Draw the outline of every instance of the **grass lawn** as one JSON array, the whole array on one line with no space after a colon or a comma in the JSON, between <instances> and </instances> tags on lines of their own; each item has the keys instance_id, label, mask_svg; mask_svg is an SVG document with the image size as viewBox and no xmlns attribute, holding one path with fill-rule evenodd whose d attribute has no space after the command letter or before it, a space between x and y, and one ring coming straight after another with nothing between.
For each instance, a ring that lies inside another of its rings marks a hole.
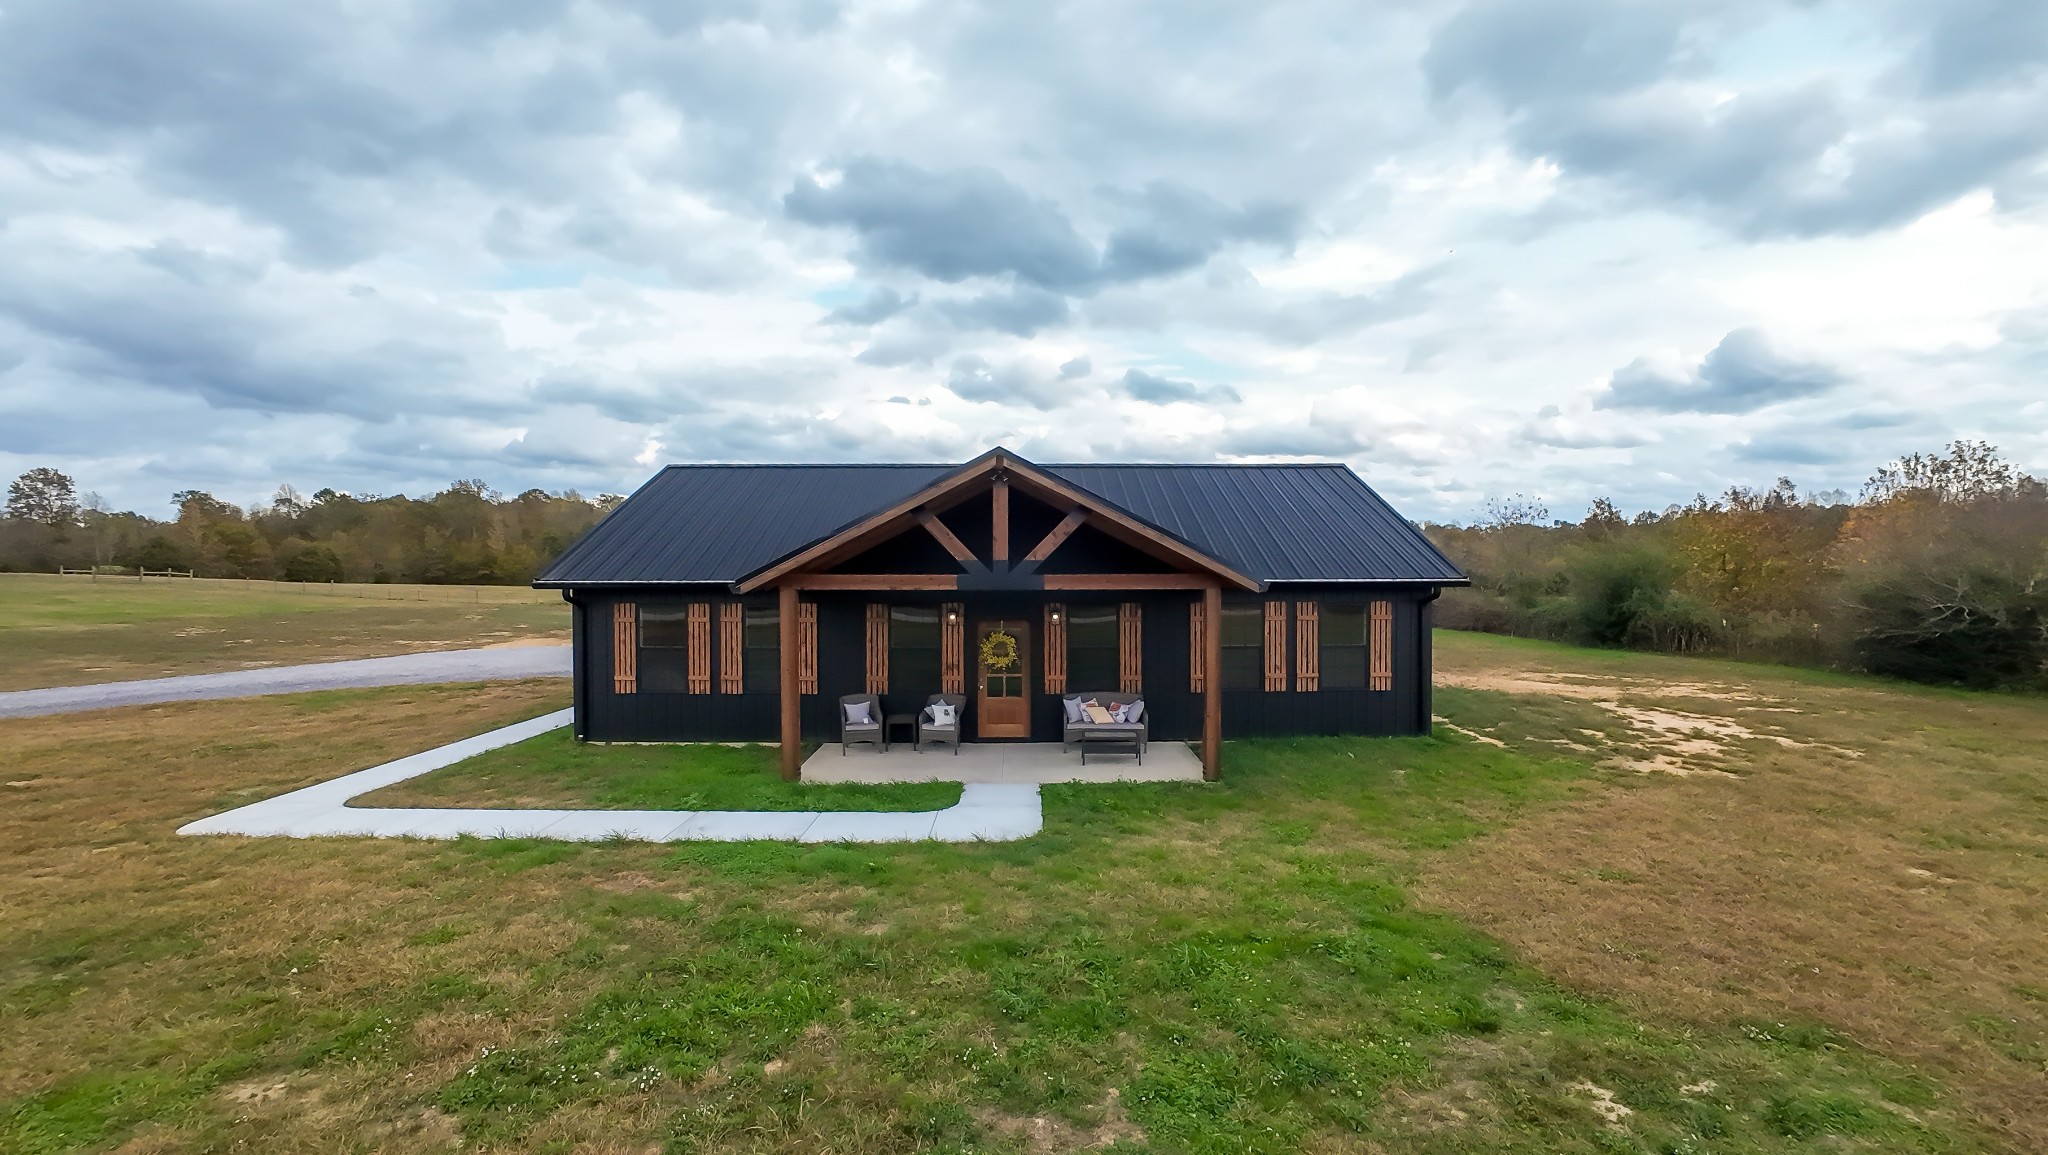
<instances>
[{"instance_id":1,"label":"grass lawn","mask_svg":"<svg viewBox=\"0 0 2048 1155\"><path fill-rule=\"evenodd\" d=\"M1422 900L1465 917L1557 980L1637 1011L1707 1024L1742 1020L1818 1022L1954 1085L1971 1113L2020 1151L2048 1151L2048 802L2048 702L2039 697L1968 693L1797 669L1578 649L1482 635L1439 634L1439 680L1476 688L1439 690L1439 709L1477 734L1519 749L1555 749L1605 766L1600 786L1430 859L1415 881Z\"/></svg>"},{"instance_id":2,"label":"grass lawn","mask_svg":"<svg viewBox=\"0 0 2048 1155\"><path fill-rule=\"evenodd\" d=\"M370 807L602 808L607 809L828 811L923 811L950 807L961 799L960 784L937 782L875 786L795 784L780 779L779 749L762 745L577 745L566 727L359 797L351 805Z\"/></svg>"},{"instance_id":3,"label":"grass lawn","mask_svg":"<svg viewBox=\"0 0 2048 1155\"><path fill-rule=\"evenodd\" d=\"M0 691L244 669L259 666L376 656L542 639L568 641L569 609L555 592L511 587L306 587L283 583L141 582L46 575L0 574L0 654Z\"/></svg>"},{"instance_id":4,"label":"grass lawn","mask_svg":"<svg viewBox=\"0 0 2048 1155\"><path fill-rule=\"evenodd\" d=\"M1231 742L1224 783L1048 787L1045 833L1017 844L842 846L175 838L179 822L564 705L560 683L394 688L0 721L0 841L0 1151L533 1151L1046 1152L1101 1146L1164 1152L1966 1152L2044 1147L2040 758L2048 711L2040 701L1907 691L1753 667L1633 659L1446 635L1440 656L1450 679L1562 685L1560 694L1446 687L1439 706L1461 730L1425 739ZM1745 723L1721 755L1638 730L1683 708ZM1635 770L1661 746L1693 774ZM1607 706L1599 696L1626 677L1646 680Z\"/></svg>"}]
</instances>

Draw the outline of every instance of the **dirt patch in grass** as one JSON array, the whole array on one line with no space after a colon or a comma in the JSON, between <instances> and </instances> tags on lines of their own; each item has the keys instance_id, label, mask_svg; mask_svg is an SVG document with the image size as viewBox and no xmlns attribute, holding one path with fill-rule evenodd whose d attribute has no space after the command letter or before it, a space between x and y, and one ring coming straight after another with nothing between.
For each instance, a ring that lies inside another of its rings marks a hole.
<instances>
[{"instance_id":1,"label":"dirt patch in grass","mask_svg":"<svg viewBox=\"0 0 2048 1155\"><path fill-rule=\"evenodd\" d=\"M1035 1155L1103 1149L1119 1144L1137 1146L1146 1143L1145 1131L1130 1122L1123 1107L1120 1090L1111 1087L1101 1102L1089 1105L1083 1112L1092 1121L1080 1123L1050 1115L1021 1116L987 1108L974 1112L974 1116L989 1132L1018 1142Z\"/></svg>"},{"instance_id":2,"label":"dirt patch in grass","mask_svg":"<svg viewBox=\"0 0 2048 1155\"><path fill-rule=\"evenodd\" d=\"M1734 764L1740 781L1622 781L1488 834L1427 865L1420 888L1425 897L1470 916L1574 988L1618 996L1644 1012L1706 1022L1753 1019L1757 1034L1775 1040L1815 1022L1955 1083L1982 1118L1995 1122L2019 1149L2048 1150L2048 1006L2038 929L2048 917L2048 814L2040 751L2048 748L2048 701L1889 688L1731 664L1638 658L1627 683L1614 676L1618 656L1449 635L1439 645L1439 660L1457 685L1512 685L1530 710L1542 712L1544 695L1605 703L1610 686L1644 694L1642 669L1668 668L1673 683L1722 687L1728 708L1770 704L1773 739ZM1512 679L1492 676L1506 660Z\"/></svg>"},{"instance_id":3,"label":"dirt patch in grass","mask_svg":"<svg viewBox=\"0 0 2048 1155\"><path fill-rule=\"evenodd\" d=\"M1857 757L1857 750L1797 738L1774 720L1754 716L1761 713L1798 715L1800 708L1751 688L1721 682L1667 681L1643 677L1601 676L1569 671L1477 668L1441 667L1438 676L1441 685L1505 694L1561 697L1595 704L1626 726L1627 732L1610 752L1610 764L1646 773L1666 773L1681 777L1696 774L1731 776L1727 766L1745 761L1756 743L1772 743L1791 749L1820 749L1843 757ZM1693 700L1725 705L1720 715L1675 707L1674 700ZM1599 746L1566 741L1564 745L1585 752L1599 752ZM1494 735L1464 730L1478 741L1498 741Z\"/></svg>"}]
</instances>

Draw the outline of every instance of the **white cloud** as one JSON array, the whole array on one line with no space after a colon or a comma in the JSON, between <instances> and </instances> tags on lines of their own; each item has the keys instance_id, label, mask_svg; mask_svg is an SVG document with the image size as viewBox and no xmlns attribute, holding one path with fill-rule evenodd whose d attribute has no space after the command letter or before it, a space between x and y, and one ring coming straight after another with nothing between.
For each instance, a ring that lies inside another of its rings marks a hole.
<instances>
[{"instance_id":1,"label":"white cloud","mask_svg":"<svg viewBox=\"0 0 2048 1155\"><path fill-rule=\"evenodd\" d=\"M1789 468L1811 487L1852 486L1886 455L1984 435L2048 470L2037 400L2048 336L2048 77L2030 63L2026 5L1973 4L1879 22L1826 7L1649 8L1549 57L1501 30L1501 3L1434 0L1371 12L1336 4L1064 10L1045 6L730 4L705 17L610 4L486 5L373 19L315 0L292 16L163 0L10 6L0 79L0 472L53 463L121 503L161 512L170 490L199 485L246 503L285 482L387 492L482 475L501 488L627 489L663 459L961 458L998 441L1053 459L1343 458L1418 516L1468 516L1489 493L1538 492L1563 511L1602 491L1649 506ZM1746 330L1769 335L1741 363L1828 376L1769 381L1703 368L1708 351ZM1603 10L1589 0L1512 5L1536 36ZM1619 368L1641 364L1635 398L1664 408L1596 409Z\"/></svg>"}]
</instances>

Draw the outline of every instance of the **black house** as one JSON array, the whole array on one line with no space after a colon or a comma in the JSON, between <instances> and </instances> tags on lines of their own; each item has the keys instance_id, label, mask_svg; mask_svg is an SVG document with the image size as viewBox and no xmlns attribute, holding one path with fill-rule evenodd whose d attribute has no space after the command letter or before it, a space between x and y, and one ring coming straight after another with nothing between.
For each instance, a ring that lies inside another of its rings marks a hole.
<instances>
[{"instance_id":1,"label":"black house","mask_svg":"<svg viewBox=\"0 0 2048 1155\"><path fill-rule=\"evenodd\" d=\"M1200 741L1208 777L1218 775L1220 741L1227 735L1427 733L1431 718L1430 602L1466 577L1352 471L1343 465L1035 465L1000 447L964 465L714 465L666 467L544 571L534 585L561 589L574 608L574 734L592 741L781 740L785 774L794 776L802 737L835 737L841 694L878 693L889 711L915 711L935 692L968 695L965 736L976 741L1060 740L1060 695L1072 691L1144 693L1153 739ZM981 640L998 631L1016 639L1021 665L992 678L979 662Z\"/></svg>"}]
</instances>

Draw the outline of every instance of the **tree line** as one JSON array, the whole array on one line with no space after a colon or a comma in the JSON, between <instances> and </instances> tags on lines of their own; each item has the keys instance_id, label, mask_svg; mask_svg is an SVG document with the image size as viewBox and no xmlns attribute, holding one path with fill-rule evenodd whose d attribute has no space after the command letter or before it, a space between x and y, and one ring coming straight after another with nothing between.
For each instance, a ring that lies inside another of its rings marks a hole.
<instances>
[{"instance_id":1,"label":"tree line","mask_svg":"<svg viewBox=\"0 0 2048 1155\"><path fill-rule=\"evenodd\" d=\"M535 488L508 498L478 480L460 480L425 498L347 493L324 487L308 497L286 484L266 503L244 509L198 489L173 494L176 516L168 522L130 511L117 513L95 493L79 495L72 478L51 467L24 472L8 488L5 517L0 519L0 571L54 571L100 566L189 571L201 576L315 582L377 582L522 585L624 498L609 493L590 500L574 491L552 494Z\"/></svg>"},{"instance_id":2,"label":"tree line","mask_svg":"<svg viewBox=\"0 0 2048 1155\"><path fill-rule=\"evenodd\" d=\"M1720 496L1625 518L1609 499L1597 499L1581 522L1554 521L1540 503L1520 497L1492 502L1476 525L1430 524L1423 529L1474 580L1471 588L1446 592L1437 619L1441 625L1602 646L1743 657L1982 688L2048 688L2048 488L1981 442L1955 442L1938 454L1913 454L1879 469L1854 498L1840 492L1802 495L1785 477L1767 489L1732 488Z\"/></svg>"}]
</instances>

